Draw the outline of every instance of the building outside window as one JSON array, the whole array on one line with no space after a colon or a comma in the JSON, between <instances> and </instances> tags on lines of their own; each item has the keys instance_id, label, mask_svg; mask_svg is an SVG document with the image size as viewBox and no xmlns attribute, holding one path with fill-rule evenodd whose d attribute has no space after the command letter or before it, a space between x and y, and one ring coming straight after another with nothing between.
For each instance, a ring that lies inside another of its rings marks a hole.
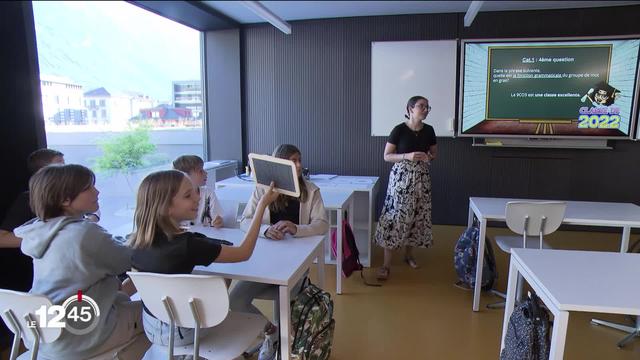
<instances>
[{"instance_id":1,"label":"building outside window","mask_svg":"<svg viewBox=\"0 0 640 360\"><path fill-rule=\"evenodd\" d=\"M77 163L91 168L96 174L96 186L100 192L101 226L117 234L127 233L122 228L131 225L135 203L135 193L142 178L151 172L170 168L172 160L183 154L193 154L203 157L203 120L202 109L200 32L125 2L49 2L33 1L33 5L41 80L43 111L48 147L62 151L67 163ZM185 102L176 101L176 92L183 91L175 86L186 82L192 89L184 89L189 97ZM144 148L139 156L125 159L128 147ZM171 43L171 51L163 51L162 58L147 56L167 47Z\"/></svg>"}]
</instances>

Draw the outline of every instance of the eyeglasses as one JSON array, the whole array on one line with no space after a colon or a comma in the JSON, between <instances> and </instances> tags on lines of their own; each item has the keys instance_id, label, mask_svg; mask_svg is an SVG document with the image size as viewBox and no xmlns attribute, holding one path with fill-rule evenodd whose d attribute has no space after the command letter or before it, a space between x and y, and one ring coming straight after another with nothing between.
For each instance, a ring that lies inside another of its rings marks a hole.
<instances>
[{"instance_id":1,"label":"eyeglasses","mask_svg":"<svg viewBox=\"0 0 640 360\"><path fill-rule=\"evenodd\" d=\"M432 107L428 105L418 104L417 103L414 107L424 110L426 109L429 113L432 109Z\"/></svg>"}]
</instances>

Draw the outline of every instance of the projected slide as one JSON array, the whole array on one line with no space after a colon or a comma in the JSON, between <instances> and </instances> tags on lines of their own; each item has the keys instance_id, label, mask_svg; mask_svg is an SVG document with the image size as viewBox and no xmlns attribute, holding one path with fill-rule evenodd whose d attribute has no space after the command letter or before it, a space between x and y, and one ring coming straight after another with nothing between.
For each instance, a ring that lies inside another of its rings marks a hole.
<instances>
[{"instance_id":1,"label":"projected slide","mask_svg":"<svg viewBox=\"0 0 640 360\"><path fill-rule=\"evenodd\" d=\"M466 43L464 58L462 122L460 127L462 134L541 136L582 136L629 137L638 68L639 39L619 40L508 43Z\"/></svg>"}]
</instances>

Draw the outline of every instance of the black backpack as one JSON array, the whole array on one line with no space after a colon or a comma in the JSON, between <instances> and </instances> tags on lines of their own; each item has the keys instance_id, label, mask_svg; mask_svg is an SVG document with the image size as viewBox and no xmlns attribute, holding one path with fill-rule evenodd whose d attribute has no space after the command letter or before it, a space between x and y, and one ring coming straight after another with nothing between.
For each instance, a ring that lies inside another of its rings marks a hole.
<instances>
[{"instance_id":1,"label":"black backpack","mask_svg":"<svg viewBox=\"0 0 640 360\"><path fill-rule=\"evenodd\" d=\"M528 298L516 305L513 312L510 317L504 342L504 348L500 355L500 360L547 360L549 357L550 345L550 341L549 337L551 325L548 312L541 306L540 301L535 294L529 294Z\"/></svg>"},{"instance_id":2,"label":"black backpack","mask_svg":"<svg viewBox=\"0 0 640 360\"><path fill-rule=\"evenodd\" d=\"M455 246L454 253L454 266L460 282L471 288L475 288L476 268L477 260L479 235L480 231L478 226L475 222L472 227L466 229L460 237ZM483 263L482 290L491 290L498 276L496 266L495 257L491 243L487 237L485 240L485 249Z\"/></svg>"}]
</instances>

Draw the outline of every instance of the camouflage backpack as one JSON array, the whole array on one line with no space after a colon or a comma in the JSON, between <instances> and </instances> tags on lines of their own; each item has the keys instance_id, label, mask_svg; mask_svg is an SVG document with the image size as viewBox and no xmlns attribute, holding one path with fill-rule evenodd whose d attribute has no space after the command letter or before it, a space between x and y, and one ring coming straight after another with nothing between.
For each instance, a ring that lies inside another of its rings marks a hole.
<instances>
[{"instance_id":1,"label":"camouflage backpack","mask_svg":"<svg viewBox=\"0 0 640 360\"><path fill-rule=\"evenodd\" d=\"M297 296L295 301L292 306L292 327L294 330L294 337L292 345L292 353L303 360L323 360L328 359L330 355L335 324L333 317L333 302L329 294L316 286L309 282Z\"/></svg>"}]
</instances>

